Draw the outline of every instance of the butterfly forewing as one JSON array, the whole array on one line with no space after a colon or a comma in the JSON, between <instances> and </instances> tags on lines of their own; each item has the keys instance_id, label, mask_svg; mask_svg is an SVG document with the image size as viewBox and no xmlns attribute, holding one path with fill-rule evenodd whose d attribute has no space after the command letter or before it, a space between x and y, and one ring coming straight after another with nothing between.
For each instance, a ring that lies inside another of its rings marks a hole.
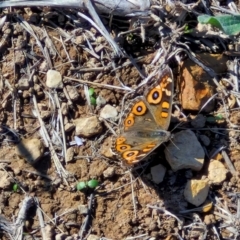
<instances>
[{"instance_id":1,"label":"butterfly forewing","mask_svg":"<svg viewBox=\"0 0 240 240\"><path fill-rule=\"evenodd\" d=\"M161 144L170 138L170 134L167 130L170 122L172 105L173 83L173 78L171 69L167 68L159 74L157 81L145 90L143 97L138 97L131 101L131 102L122 116L122 121L120 127L120 133L116 140L114 149L123 162L129 165L132 165L142 160L150 153Z\"/></svg>"}]
</instances>

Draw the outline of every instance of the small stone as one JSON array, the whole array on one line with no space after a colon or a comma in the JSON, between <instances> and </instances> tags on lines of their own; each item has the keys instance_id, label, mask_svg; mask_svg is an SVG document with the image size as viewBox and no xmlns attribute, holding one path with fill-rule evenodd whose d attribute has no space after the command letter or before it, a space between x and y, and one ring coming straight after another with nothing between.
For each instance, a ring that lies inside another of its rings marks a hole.
<instances>
[{"instance_id":1,"label":"small stone","mask_svg":"<svg viewBox=\"0 0 240 240\"><path fill-rule=\"evenodd\" d=\"M42 119L44 120L50 118L51 114L51 112L48 106L44 103L38 103L37 105Z\"/></svg>"},{"instance_id":2,"label":"small stone","mask_svg":"<svg viewBox=\"0 0 240 240\"><path fill-rule=\"evenodd\" d=\"M34 85L34 91L37 97L40 98L44 96L44 94L40 86L41 85L35 84Z\"/></svg>"},{"instance_id":3,"label":"small stone","mask_svg":"<svg viewBox=\"0 0 240 240\"><path fill-rule=\"evenodd\" d=\"M208 170L208 175L209 181L210 179L213 184L219 184L223 182L226 178L227 170L223 164L220 161L216 160L212 160L209 165Z\"/></svg>"},{"instance_id":4,"label":"small stone","mask_svg":"<svg viewBox=\"0 0 240 240\"><path fill-rule=\"evenodd\" d=\"M56 240L65 240L67 236L65 233L58 233L60 234L56 234L55 239Z\"/></svg>"},{"instance_id":5,"label":"small stone","mask_svg":"<svg viewBox=\"0 0 240 240\"><path fill-rule=\"evenodd\" d=\"M30 97L30 92L28 90L24 90L22 94L22 96L25 100L26 99Z\"/></svg>"},{"instance_id":6,"label":"small stone","mask_svg":"<svg viewBox=\"0 0 240 240\"><path fill-rule=\"evenodd\" d=\"M55 233L55 232L54 228L49 225L46 225L44 228L45 235L46 239L52 239L52 238Z\"/></svg>"},{"instance_id":7,"label":"small stone","mask_svg":"<svg viewBox=\"0 0 240 240\"><path fill-rule=\"evenodd\" d=\"M65 131L65 132L69 132L75 128L75 125L72 123L66 123L64 127Z\"/></svg>"},{"instance_id":8,"label":"small stone","mask_svg":"<svg viewBox=\"0 0 240 240\"><path fill-rule=\"evenodd\" d=\"M69 236L64 239L65 240L71 240L78 239L71 236Z\"/></svg>"},{"instance_id":9,"label":"small stone","mask_svg":"<svg viewBox=\"0 0 240 240\"><path fill-rule=\"evenodd\" d=\"M78 209L81 215L82 214L88 214L89 213L89 209L88 209L87 205L80 205L79 204Z\"/></svg>"},{"instance_id":10,"label":"small stone","mask_svg":"<svg viewBox=\"0 0 240 240\"><path fill-rule=\"evenodd\" d=\"M160 235L158 231L152 231L150 235L151 237L151 239L155 240L159 239L159 235Z\"/></svg>"},{"instance_id":11,"label":"small stone","mask_svg":"<svg viewBox=\"0 0 240 240\"><path fill-rule=\"evenodd\" d=\"M180 72L178 80L179 92L179 100L180 98L182 108L186 110L194 110L199 111L203 107L203 112L209 112L213 110L216 102L212 98L215 92L215 88L214 83L211 77L198 65L190 59L186 59L183 63L180 69ZM218 54L198 54L198 59L203 62L209 67L213 69L216 73L223 72L226 67L226 63L227 61L225 56Z\"/></svg>"},{"instance_id":12,"label":"small stone","mask_svg":"<svg viewBox=\"0 0 240 240\"><path fill-rule=\"evenodd\" d=\"M0 187L1 189L5 189L9 187L10 187L11 183L11 181L10 177L9 177L7 172L3 171L0 171Z\"/></svg>"},{"instance_id":13,"label":"small stone","mask_svg":"<svg viewBox=\"0 0 240 240\"><path fill-rule=\"evenodd\" d=\"M104 106L106 103L105 97L104 99L100 94L96 99L96 102L97 106Z\"/></svg>"},{"instance_id":14,"label":"small stone","mask_svg":"<svg viewBox=\"0 0 240 240\"><path fill-rule=\"evenodd\" d=\"M19 79L18 84L18 89L23 91L24 90L28 90L30 86L29 83L29 76L27 75L25 75Z\"/></svg>"},{"instance_id":15,"label":"small stone","mask_svg":"<svg viewBox=\"0 0 240 240\"><path fill-rule=\"evenodd\" d=\"M118 114L117 109L112 106L108 104L106 105L102 108L102 109L100 113L100 117L105 118L103 119L116 118Z\"/></svg>"},{"instance_id":16,"label":"small stone","mask_svg":"<svg viewBox=\"0 0 240 240\"><path fill-rule=\"evenodd\" d=\"M166 172L166 168L161 164L157 165L153 167L151 167L151 169L152 181L157 184L161 183L162 182Z\"/></svg>"},{"instance_id":17,"label":"small stone","mask_svg":"<svg viewBox=\"0 0 240 240\"><path fill-rule=\"evenodd\" d=\"M148 225L148 229L151 231L157 231L158 230L158 226L157 222L153 222L153 221Z\"/></svg>"},{"instance_id":18,"label":"small stone","mask_svg":"<svg viewBox=\"0 0 240 240\"><path fill-rule=\"evenodd\" d=\"M202 143L206 146L209 146L210 144L210 139L205 135L200 135L199 138Z\"/></svg>"},{"instance_id":19,"label":"small stone","mask_svg":"<svg viewBox=\"0 0 240 240\"><path fill-rule=\"evenodd\" d=\"M92 117L79 118L75 120L74 119L74 123L76 127L76 135L84 137L91 137L97 134L101 133L102 129L102 125L98 118L95 116L90 116Z\"/></svg>"},{"instance_id":20,"label":"small stone","mask_svg":"<svg viewBox=\"0 0 240 240\"><path fill-rule=\"evenodd\" d=\"M187 201L192 204L196 206L200 206L206 199L208 195L209 190L209 186L207 181L205 180L189 180L186 185L184 192L184 196Z\"/></svg>"},{"instance_id":21,"label":"small stone","mask_svg":"<svg viewBox=\"0 0 240 240\"><path fill-rule=\"evenodd\" d=\"M22 139L20 143L16 146L16 153L32 164L36 163L42 156L44 152L44 147L42 143L39 139L35 138L31 138L33 139Z\"/></svg>"},{"instance_id":22,"label":"small stone","mask_svg":"<svg viewBox=\"0 0 240 240\"><path fill-rule=\"evenodd\" d=\"M104 139L103 143L101 145L101 154L106 157L109 158L113 158L114 154L112 150L113 141L115 141L111 138L113 137L109 137L105 139Z\"/></svg>"},{"instance_id":23,"label":"small stone","mask_svg":"<svg viewBox=\"0 0 240 240\"><path fill-rule=\"evenodd\" d=\"M40 63L39 67L39 71L44 72L48 71L49 69L49 65L46 60L44 60Z\"/></svg>"},{"instance_id":24,"label":"small stone","mask_svg":"<svg viewBox=\"0 0 240 240\"><path fill-rule=\"evenodd\" d=\"M101 238L96 235L90 234L87 238L87 240L101 240L99 239Z\"/></svg>"},{"instance_id":25,"label":"small stone","mask_svg":"<svg viewBox=\"0 0 240 240\"><path fill-rule=\"evenodd\" d=\"M59 72L55 70L48 70L47 74L47 78L46 83L47 87L54 89L56 88L58 89L62 89L63 87L62 77L60 73L61 72Z\"/></svg>"},{"instance_id":26,"label":"small stone","mask_svg":"<svg viewBox=\"0 0 240 240\"><path fill-rule=\"evenodd\" d=\"M169 235L168 235L166 239L163 240L178 240L178 237L176 235L172 234L171 234Z\"/></svg>"},{"instance_id":27,"label":"small stone","mask_svg":"<svg viewBox=\"0 0 240 240\"><path fill-rule=\"evenodd\" d=\"M68 163L72 161L74 157L74 149L75 148L71 147L67 149L66 156L66 163Z\"/></svg>"},{"instance_id":28,"label":"small stone","mask_svg":"<svg viewBox=\"0 0 240 240\"><path fill-rule=\"evenodd\" d=\"M201 170L202 166L203 166L205 154L203 149L197 138L194 133L190 130L185 130L175 134L172 140L165 149L164 151L166 158L170 165L173 171L176 171L182 169L187 169L189 168L195 171L197 171Z\"/></svg>"},{"instance_id":29,"label":"small stone","mask_svg":"<svg viewBox=\"0 0 240 240\"><path fill-rule=\"evenodd\" d=\"M216 224L216 220L214 214L207 214L209 215L205 215L204 218L204 223L207 225Z\"/></svg>"},{"instance_id":30,"label":"small stone","mask_svg":"<svg viewBox=\"0 0 240 240\"><path fill-rule=\"evenodd\" d=\"M25 63L25 59L26 61L25 55L21 52L23 51L16 51L15 54L14 58L14 62L16 65L23 66Z\"/></svg>"},{"instance_id":31,"label":"small stone","mask_svg":"<svg viewBox=\"0 0 240 240\"><path fill-rule=\"evenodd\" d=\"M206 117L201 114L200 114L195 117L194 118L191 122L191 125L195 128L203 128L205 125L206 121Z\"/></svg>"},{"instance_id":32,"label":"small stone","mask_svg":"<svg viewBox=\"0 0 240 240\"><path fill-rule=\"evenodd\" d=\"M104 177L106 178L110 178L114 176L115 174L115 168L113 167L108 167L103 173Z\"/></svg>"},{"instance_id":33,"label":"small stone","mask_svg":"<svg viewBox=\"0 0 240 240\"><path fill-rule=\"evenodd\" d=\"M67 85L66 88L68 93L71 100L74 101L78 100L79 96L79 94L76 88L76 87L69 85Z\"/></svg>"},{"instance_id":34,"label":"small stone","mask_svg":"<svg viewBox=\"0 0 240 240\"><path fill-rule=\"evenodd\" d=\"M61 104L61 111L64 116L66 116L68 113L68 104L64 102Z\"/></svg>"}]
</instances>

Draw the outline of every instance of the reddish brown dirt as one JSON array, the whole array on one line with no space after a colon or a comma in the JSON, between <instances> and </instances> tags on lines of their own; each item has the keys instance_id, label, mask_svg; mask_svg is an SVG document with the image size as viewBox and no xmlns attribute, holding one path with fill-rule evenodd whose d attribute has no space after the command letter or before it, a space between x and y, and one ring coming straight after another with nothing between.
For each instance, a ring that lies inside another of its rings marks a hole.
<instances>
[{"instance_id":1,"label":"reddish brown dirt","mask_svg":"<svg viewBox=\"0 0 240 240\"><path fill-rule=\"evenodd\" d=\"M4 36L4 27L2 31L0 68L1 72L0 84L5 84L0 89L1 96L0 111L1 150L0 155L1 168L8 172L11 184L5 189L1 189L0 205L1 213L7 220L12 221L18 214L19 206L26 194L37 197L44 214L44 221L54 228L55 234L63 232L68 236L73 236L78 233L86 217L78 209L80 205L88 205L90 194L94 194L89 222L86 227L84 237L89 233L110 239L124 239L129 236L143 236L135 239L144 239L144 237L155 237L155 239L165 239L172 233L182 233L186 230L181 230L176 219L162 212L150 207L153 206L168 210L174 214L189 207L193 208L183 199L183 189L188 178L183 170L173 174L163 155L164 145L154 155L150 164L130 173L114 156L106 157L110 150L113 136L105 124L101 134L87 140L82 147L74 146L75 160L66 165L63 160L62 165L72 175L66 182L62 180L57 173L48 148L45 149L45 155L34 165L30 164L15 153L17 138L30 137L42 138L39 132L40 125L38 119L33 116L33 106L31 94L35 94L38 102L48 105L49 99L46 91L51 92L46 86L46 73L48 66L35 39L13 20L9 17L6 24L6 28L11 30L9 36ZM113 61L108 55L101 63L81 46L88 46L84 39L79 39L83 33L94 43L90 38L91 34L97 38L101 36L87 24L88 30L79 29L80 34L76 36L72 34L73 29L64 17L66 26L59 23L63 30L73 35L73 39L66 41L64 50L59 31L52 28L50 23L44 22L40 25L40 18L35 19L31 25L42 44L47 46L53 67L64 76L81 79L98 83L120 86L118 78L127 86L136 87L142 80L138 71L130 64L117 70L98 71L82 72L78 69L100 67ZM75 86L80 96L73 104L66 119L70 122L79 117L89 116L93 114L99 115L101 107L88 107L83 85L67 79L63 84ZM121 111L121 102L125 91L94 87L96 96L102 96L107 102ZM42 239L36 209L31 209L27 216L24 231L26 235L31 234ZM154 48L135 51L138 47L132 48L134 55L142 57L138 64L143 74L149 74L148 64L154 57ZM167 167L168 171L162 184L156 185L149 178L150 166L156 165L160 161ZM18 81L30 67L38 61L35 72L35 79L28 90L18 91ZM87 181L93 178L99 181L100 185L94 192L90 190L83 192L77 191L75 185L80 181ZM239 178L229 176L222 187L216 187L216 191L221 192L225 189L236 192L240 191ZM239 149L234 148L233 152L230 148L230 155L236 170L240 172ZM46 44L46 36L42 36L43 32L38 32L45 27L46 31L54 46L54 50ZM110 167L114 167L115 173L109 178L104 176L104 171ZM68 102L63 91L58 91L58 95L61 102ZM73 141L74 130L66 133L67 142ZM121 66L126 63L126 59L115 59L116 66ZM17 39L21 36L27 41L21 46L17 46ZM201 177L207 174L207 168L198 173L194 173L195 177ZM210 219L213 213L201 213L202 219ZM29 55L33 49L35 61L25 54L25 49ZM207 130L203 133L214 139L214 134ZM185 225L192 223L192 217L185 218ZM22 9L18 12L27 19L26 10ZM235 123L239 123L238 114L232 116ZM110 123L113 129L117 131L118 127L115 120L114 124ZM55 146L56 153L61 154L61 148ZM15 183L19 186L17 191L12 190ZM212 142L211 148L219 140L215 138ZM44 122L48 127L50 120L48 117ZM77 40L82 40L82 45L76 44ZM51 223L50 219L60 216ZM2 232L1 239L7 239ZM42 14L38 9L34 14ZM57 11L56 16L64 16ZM56 112L51 112L52 116L57 116ZM127 45L127 50L131 49L131 45ZM16 122L14 122L14 111L16 115ZM104 40L103 44L109 47ZM74 63L69 63L70 58ZM19 52L21 57L17 59ZM15 100L15 108L12 108ZM17 52L16 48L21 48Z\"/></svg>"}]
</instances>

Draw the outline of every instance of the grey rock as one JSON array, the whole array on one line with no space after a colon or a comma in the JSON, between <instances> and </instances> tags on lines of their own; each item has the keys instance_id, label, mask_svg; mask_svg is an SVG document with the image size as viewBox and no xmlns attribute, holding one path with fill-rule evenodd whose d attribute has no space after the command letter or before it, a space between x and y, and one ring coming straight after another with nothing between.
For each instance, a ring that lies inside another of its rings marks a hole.
<instances>
[{"instance_id":1,"label":"grey rock","mask_svg":"<svg viewBox=\"0 0 240 240\"><path fill-rule=\"evenodd\" d=\"M197 171L201 170L202 166L203 166L205 154L203 149L197 138L194 133L190 130L185 130L175 134L172 140L164 150L165 154L167 160L171 166L172 170L175 171L182 169L187 169L189 168L195 171Z\"/></svg>"}]
</instances>

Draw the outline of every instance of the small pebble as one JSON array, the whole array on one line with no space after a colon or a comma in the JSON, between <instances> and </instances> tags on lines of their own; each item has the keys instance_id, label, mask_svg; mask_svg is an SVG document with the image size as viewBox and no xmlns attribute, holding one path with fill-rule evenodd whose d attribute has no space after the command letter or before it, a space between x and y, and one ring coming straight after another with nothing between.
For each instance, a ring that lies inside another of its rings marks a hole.
<instances>
[{"instance_id":1,"label":"small pebble","mask_svg":"<svg viewBox=\"0 0 240 240\"><path fill-rule=\"evenodd\" d=\"M65 131L68 132L69 132L75 128L75 125L72 123L66 123L64 127Z\"/></svg>"},{"instance_id":2,"label":"small pebble","mask_svg":"<svg viewBox=\"0 0 240 240\"><path fill-rule=\"evenodd\" d=\"M90 234L87 238L87 240L100 240L100 237L96 235Z\"/></svg>"},{"instance_id":3,"label":"small pebble","mask_svg":"<svg viewBox=\"0 0 240 240\"><path fill-rule=\"evenodd\" d=\"M11 183L11 180L7 172L3 171L0 171L0 187L1 189L5 189L9 187L10 187Z\"/></svg>"},{"instance_id":4,"label":"small pebble","mask_svg":"<svg viewBox=\"0 0 240 240\"><path fill-rule=\"evenodd\" d=\"M191 121L191 125L195 128L201 128L205 126L206 121L206 117L204 115L200 114L198 115Z\"/></svg>"},{"instance_id":5,"label":"small pebble","mask_svg":"<svg viewBox=\"0 0 240 240\"><path fill-rule=\"evenodd\" d=\"M195 134L190 130L184 130L174 134L174 135L171 141L165 149L164 152L167 160L171 167L173 171L175 171L183 169L189 169L189 168L195 171L199 171L202 167L204 162L205 153Z\"/></svg>"},{"instance_id":6,"label":"small pebble","mask_svg":"<svg viewBox=\"0 0 240 240\"><path fill-rule=\"evenodd\" d=\"M97 106L104 106L106 103L105 97L104 99L100 94L96 99L96 102Z\"/></svg>"},{"instance_id":7,"label":"small pebble","mask_svg":"<svg viewBox=\"0 0 240 240\"><path fill-rule=\"evenodd\" d=\"M192 204L196 206L198 206L202 204L206 199L208 195L209 190L209 186L207 181L205 180L189 180L186 185L184 192L184 196L187 201Z\"/></svg>"},{"instance_id":8,"label":"small pebble","mask_svg":"<svg viewBox=\"0 0 240 240\"><path fill-rule=\"evenodd\" d=\"M56 234L55 239L56 240L65 240L67 236L65 233L58 233L60 234Z\"/></svg>"},{"instance_id":9,"label":"small pebble","mask_svg":"<svg viewBox=\"0 0 240 240\"><path fill-rule=\"evenodd\" d=\"M210 144L210 139L205 135L200 135L199 138L202 143L206 146L209 146Z\"/></svg>"},{"instance_id":10,"label":"small pebble","mask_svg":"<svg viewBox=\"0 0 240 240\"><path fill-rule=\"evenodd\" d=\"M114 176L115 174L115 167L108 167L103 173L104 177L106 178L110 178Z\"/></svg>"},{"instance_id":11,"label":"small pebble","mask_svg":"<svg viewBox=\"0 0 240 240\"><path fill-rule=\"evenodd\" d=\"M88 214L89 211L87 205L80 205L79 204L78 209L81 215L82 214Z\"/></svg>"},{"instance_id":12,"label":"small pebble","mask_svg":"<svg viewBox=\"0 0 240 240\"><path fill-rule=\"evenodd\" d=\"M18 89L21 90L28 90L30 86L29 83L29 76L25 75L19 79L18 84Z\"/></svg>"},{"instance_id":13,"label":"small pebble","mask_svg":"<svg viewBox=\"0 0 240 240\"><path fill-rule=\"evenodd\" d=\"M166 168L161 164L159 164L153 167L151 167L151 171L152 181L157 184L161 183L163 180L166 172Z\"/></svg>"},{"instance_id":14,"label":"small pebble","mask_svg":"<svg viewBox=\"0 0 240 240\"><path fill-rule=\"evenodd\" d=\"M64 116L66 116L68 113L68 104L64 102L61 104L61 111Z\"/></svg>"},{"instance_id":15,"label":"small pebble","mask_svg":"<svg viewBox=\"0 0 240 240\"><path fill-rule=\"evenodd\" d=\"M40 140L36 138L31 138L27 139L22 139L20 143L16 146L16 153L32 164L36 163L42 156L44 152L44 146Z\"/></svg>"},{"instance_id":16,"label":"small pebble","mask_svg":"<svg viewBox=\"0 0 240 240\"><path fill-rule=\"evenodd\" d=\"M219 184L223 182L226 178L227 170L224 165L220 161L216 160L212 160L209 165L208 168L208 175L209 181L210 179L213 184Z\"/></svg>"},{"instance_id":17,"label":"small pebble","mask_svg":"<svg viewBox=\"0 0 240 240\"><path fill-rule=\"evenodd\" d=\"M74 157L74 149L75 148L71 147L67 149L66 156L66 163L68 163L72 161Z\"/></svg>"},{"instance_id":18,"label":"small pebble","mask_svg":"<svg viewBox=\"0 0 240 240\"><path fill-rule=\"evenodd\" d=\"M48 70L47 75L46 86L53 89L62 89L63 87L62 77L60 73L61 72L59 72L55 70Z\"/></svg>"},{"instance_id":19,"label":"small pebble","mask_svg":"<svg viewBox=\"0 0 240 240\"><path fill-rule=\"evenodd\" d=\"M98 116L90 116L92 117L79 118L74 120L74 123L76 127L76 135L84 137L91 137L102 132L102 124L97 117Z\"/></svg>"},{"instance_id":20,"label":"small pebble","mask_svg":"<svg viewBox=\"0 0 240 240\"><path fill-rule=\"evenodd\" d=\"M100 117L105 118L103 119L116 118L118 114L117 109L112 106L108 104L106 105L102 108L102 109L100 113Z\"/></svg>"},{"instance_id":21,"label":"small pebble","mask_svg":"<svg viewBox=\"0 0 240 240\"><path fill-rule=\"evenodd\" d=\"M76 87L69 85L67 85L66 88L68 93L71 100L74 101L78 100L79 96L79 94L76 88Z\"/></svg>"}]
</instances>

